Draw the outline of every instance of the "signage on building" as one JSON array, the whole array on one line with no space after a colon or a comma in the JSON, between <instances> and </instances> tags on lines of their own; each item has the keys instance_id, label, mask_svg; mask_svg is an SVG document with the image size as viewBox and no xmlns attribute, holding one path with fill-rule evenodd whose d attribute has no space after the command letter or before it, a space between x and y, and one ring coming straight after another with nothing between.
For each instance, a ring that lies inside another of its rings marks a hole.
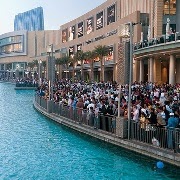
<instances>
[{"instance_id":1,"label":"signage on building","mask_svg":"<svg viewBox=\"0 0 180 180\"><path fill-rule=\"evenodd\" d=\"M69 48L69 56L71 56L71 58L74 54L74 46L70 47Z\"/></svg>"},{"instance_id":2,"label":"signage on building","mask_svg":"<svg viewBox=\"0 0 180 180\"><path fill-rule=\"evenodd\" d=\"M83 32L84 30L83 26L83 22L80 22L78 25L78 38L83 36Z\"/></svg>"},{"instance_id":3,"label":"signage on building","mask_svg":"<svg viewBox=\"0 0 180 180\"><path fill-rule=\"evenodd\" d=\"M107 25L111 24L111 23L115 22L115 4L107 8Z\"/></svg>"},{"instance_id":4,"label":"signage on building","mask_svg":"<svg viewBox=\"0 0 180 180\"><path fill-rule=\"evenodd\" d=\"M62 43L68 42L67 41L68 35L68 29L64 29L63 31L62 29Z\"/></svg>"},{"instance_id":5,"label":"signage on building","mask_svg":"<svg viewBox=\"0 0 180 180\"><path fill-rule=\"evenodd\" d=\"M72 41L71 40L75 39L75 26L70 26L69 28L68 37L68 41Z\"/></svg>"},{"instance_id":6,"label":"signage on building","mask_svg":"<svg viewBox=\"0 0 180 180\"><path fill-rule=\"evenodd\" d=\"M89 44L93 42L98 41L107 37L111 36L115 34L117 34L117 29L113 30L103 35L96 37L92 39L87 40L86 43L87 44Z\"/></svg>"},{"instance_id":7,"label":"signage on building","mask_svg":"<svg viewBox=\"0 0 180 180\"><path fill-rule=\"evenodd\" d=\"M82 50L82 44L78 44L77 47L77 52Z\"/></svg>"},{"instance_id":8,"label":"signage on building","mask_svg":"<svg viewBox=\"0 0 180 180\"><path fill-rule=\"evenodd\" d=\"M86 26L87 24L87 34L91 34L89 33L93 32L94 27L93 26L93 17L92 17L88 19L87 19L86 23L87 22Z\"/></svg>"},{"instance_id":9,"label":"signage on building","mask_svg":"<svg viewBox=\"0 0 180 180\"><path fill-rule=\"evenodd\" d=\"M96 30L103 28L103 11L97 14L96 15Z\"/></svg>"}]
</instances>

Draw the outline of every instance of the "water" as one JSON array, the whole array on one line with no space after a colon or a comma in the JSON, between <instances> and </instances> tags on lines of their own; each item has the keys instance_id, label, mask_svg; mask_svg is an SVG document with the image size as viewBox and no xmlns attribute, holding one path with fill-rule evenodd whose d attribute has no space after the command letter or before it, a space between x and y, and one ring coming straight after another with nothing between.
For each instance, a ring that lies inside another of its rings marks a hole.
<instances>
[{"instance_id":1,"label":"water","mask_svg":"<svg viewBox=\"0 0 180 180\"><path fill-rule=\"evenodd\" d=\"M60 179L73 180L116 180L151 179L180 179L180 173L179 168L166 164L164 170L159 170L155 169L157 160L152 159L100 141L62 126L44 117L33 108L33 100L34 90L14 90L14 85L0 83L0 180L12 180L16 179L21 180L56 180Z\"/></svg>"}]
</instances>

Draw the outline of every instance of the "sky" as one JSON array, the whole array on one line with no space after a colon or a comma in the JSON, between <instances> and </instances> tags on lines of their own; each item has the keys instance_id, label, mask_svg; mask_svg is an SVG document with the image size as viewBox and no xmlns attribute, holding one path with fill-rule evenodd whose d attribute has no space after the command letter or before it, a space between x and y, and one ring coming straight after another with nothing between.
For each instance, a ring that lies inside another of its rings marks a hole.
<instances>
[{"instance_id":1,"label":"sky","mask_svg":"<svg viewBox=\"0 0 180 180\"><path fill-rule=\"evenodd\" d=\"M101 4L107 0L0 0L1 7L0 14L0 35L4 34L5 33L14 31L14 21L15 15L19 14L17 13L22 13L40 6L43 8L44 18L44 24L45 30L52 30L52 29L56 30L60 28L60 25L64 24L72 20L77 18L82 15L93 9Z\"/></svg>"}]
</instances>

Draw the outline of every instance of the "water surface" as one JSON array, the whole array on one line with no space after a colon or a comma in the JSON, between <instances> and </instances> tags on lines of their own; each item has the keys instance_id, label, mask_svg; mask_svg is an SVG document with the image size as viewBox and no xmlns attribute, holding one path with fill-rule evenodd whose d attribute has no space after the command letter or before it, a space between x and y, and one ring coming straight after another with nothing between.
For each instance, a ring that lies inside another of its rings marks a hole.
<instances>
[{"instance_id":1,"label":"water surface","mask_svg":"<svg viewBox=\"0 0 180 180\"><path fill-rule=\"evenodd\" d=\"M46 118L33 108L33 102L34 90L14 90L14 85L6 83L0 83L0 180L7 180L21 179L30 180L56 180L60 179L73 180L84 180L110 180L153 179L180 179L180 173L179 168L166 164L163 170L155 169L157 160L152 159L106 143L82 134L62 126Z\"/></svg>"}]
</instances>

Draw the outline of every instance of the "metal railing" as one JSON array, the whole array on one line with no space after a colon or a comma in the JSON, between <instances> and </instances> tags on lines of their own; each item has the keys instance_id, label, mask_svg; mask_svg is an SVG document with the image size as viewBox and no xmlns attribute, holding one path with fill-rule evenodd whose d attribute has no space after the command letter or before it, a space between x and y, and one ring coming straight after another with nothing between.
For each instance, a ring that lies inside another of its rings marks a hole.
<instances>
[{"instance_id":1,"label":"metal railing","mask_svg":"<svg viewBox=\"0 0 180 180\"><path fill-rule=\"evenodd\" d=\"M47 110L47 100L44 98L36 94L35 95L35 100L37 103L38 104L42 107Z\"/></svg>"},{"instance_id":2,"label":"metal railing","mask_svg":"<svg viewBox=\"0 0 180 180\"><path fill-rule=\"evenodd\" d=\"M146 40L143 40L143 42L140 42L134 43L133 48L134 46L134 51L135 51L139 50L143 48L147 48L152 46L156 46L162 44L164 44L170 42L175 42L179 40L180 40L180 37L179 32L175 32L177 33L173 33L167 36L168 35L163 35L159 37L155 37L155 38L148 40L150 41Z\"/></svg>"},{"instance_id":3,"label":"metal railing","mask_svg":"<svg viewBox=\"0 0 180 180\"><path fill-rule=\"evenodd\" d=\"M180 152L180 129L178 128L173 128L159 127L154 125L142 123L139 123L132 120L131 123L131 138L132 140L136 140L141 142L151 144L158 147L167 149L175 150L176 152Z\"/></svg>"},{"instance_id":4,"label":"metal railing","mask_svg":"<svg viewBox=\"0 0 180 180\"><path fill-rule=\"evenodd\" d=\"M174 150L175 152L180 153L180 129L178 128L173 128L159 127L154 125L148 124L144 124L131 120L130 127L130 139L133 140L152 145L159 147L159 148L168 149ZM81 125L86 125L95 129L99 129L106 132L115 134L116 132L116 119L113 117L108 115L104 115L100 113L96 116L95 117L94 113L89 113L86 109L82 109L70 107L66 105L54 102L52 105L52 113L56 114L58 116L66 117L68 122L70 120ZM40 95L35 94L35 101L42 107L47 110L47 100L42 97L38 96Z\"/></svg>"},{"instance_id":5,"label":"metal railing","mask_svg":"<svg viewBox=\"0 0 180 180\"><path fill-rule=\"evenodd\" d=\"M88 112L88 110L84 109L82 109L70 107L66 105L57 103L53 103L53 107L52 109L53 113L67 118L74 121L79 123L80 124L84 124L95 128L96 129L101 129L101 130L113 133L115 133L115 121L112 116L108 115L104 115L100 113L99 112L98 116L95 116L94 112Z\"/></svg>"},{"instance_id":6,"label":"metal railing","mask_svg":"<svg viewBox=\"0 0 180 180\"><path fill-rule=\"evenodd\" d=\"M56 115L64 117L75 122L76 123L87 125L94 128L95 129L100 129L107 132L111 133L115 133L116 131L116 121L114 117L110 115L104 115L100 113L96 116L95 115L93 112L89 112L85 109L74 108L63 104L61 104L54 102L52 105L52 113L56 114ZM36 94L35 95L35 101L42 107L47 110L47 100L40 96Z\"/></svg>"}]
</instances>

